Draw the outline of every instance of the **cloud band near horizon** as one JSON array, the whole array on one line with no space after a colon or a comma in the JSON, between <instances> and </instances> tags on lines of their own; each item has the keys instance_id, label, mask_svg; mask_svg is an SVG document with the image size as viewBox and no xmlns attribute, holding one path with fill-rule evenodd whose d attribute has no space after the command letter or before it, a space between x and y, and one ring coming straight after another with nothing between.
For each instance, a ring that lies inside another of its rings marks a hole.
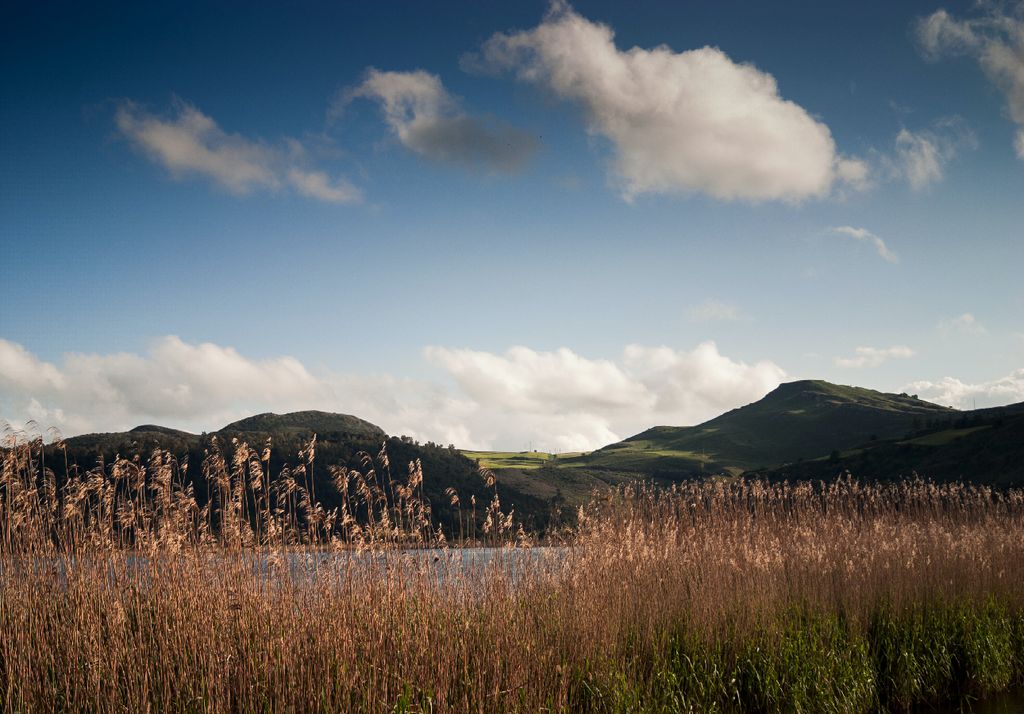
<instances>
[{"instance_id":1,"label":"cloud band near horizon","mask_svg":"<svg viewBox=\"0 0 1024 714\"><path fill-rule=\"evenodd\" d=\"M553 451L591 450L657 424L692 424L762 397L786 376L782 369L768 360L749 365L722 355L711 341L689 350L629 345L616 360L588 358L565 348L547 352L516 346L501 354L431 346L423 352L426 359L456 383L408 380L386 375L352 375L313 371L291 356L255 361L230 348L210 343L190 344L172 335L154 341L146 354L124 353L97 354L67 353L58 365L41 359L19 344L0 339L0 417L16 424L32 419L44 427L55 426L68 435L101 430L124 430L146 422L199 431L216 429L231 421L257 412L317 409L350 413L378 424L390 433L466 447L520 449L527 441Z\"/></svg>"},{"instance_id":2,"label":"cloud band near horizon","mask_svg":"<svg viewBox=\"0 0 1024 714\"><path fill-rule=\"evenodd\" d=\"M380 425L389 433L467 448L521 450L529 442L547 451L579 451L601 447L656 425L692 425L761 398L788 377L781 367L768 359L752 364L723 356L714 342L702 342L689 351L629 344L617 359L591 359L566 348L543 352L519 345L502 353L429 346L423 356L453 382L404 379L384 374L359 375L312 371L292 356L253 360L228 347L208 343L190 344L172 335L155 340L146 353L65 354L58 365L41 359L21 345L0 338L0 417L17 428L32 419L43 429L54 426L68 436L88 432L125 430L146 422L199 432L218 429L231 421L259 412L319 409L353 414ZM1024 369L1003 377L974 385L952 377L912 382L904 389L950 407L1024 401ZM861 348L851 367L870 366L888 358L907 356L906 347L883 350Z\"/></svg>"}]
</instances>

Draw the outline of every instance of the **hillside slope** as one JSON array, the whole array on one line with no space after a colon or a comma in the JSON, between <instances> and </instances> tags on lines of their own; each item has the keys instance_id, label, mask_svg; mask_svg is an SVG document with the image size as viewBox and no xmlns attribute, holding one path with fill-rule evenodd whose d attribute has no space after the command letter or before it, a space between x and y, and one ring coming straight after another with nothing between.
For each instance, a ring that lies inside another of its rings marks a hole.
<instances>
[{"instance_id":1,"label":"hillside slope","mask_svg":"<svg viewBox=\"0 0 1024 714\"><path fill-rule=\"evenodd\" d=\"M950 418L957 411L905 395L888 394L863 388L836 385L824 381L806 380L781 385L759 401L730 411L698 426L688 427L658 426L575 460L577 465L662 474L670 473L682 476L703 473L734 473L828 455L830 451L848 449L870 441L901 436L932 421Z\"/></svg>"},{"instance_id":2,"label":"hillside slope","mask_svg":"<svg viewBox=\"0 0 1024 714\"><path fill-rule=\"evenodd\" d=\"M937 481L958 481L984 483L995 486L1024 485L1024 403L997 409L990 409L964 413L952 420L900 438L871 442L860 447L821 458L784 465L758 474L773 479L830 479L842 473L849 473L859 479L888 481L917 476Z\"/></svg>"}]
</instances>

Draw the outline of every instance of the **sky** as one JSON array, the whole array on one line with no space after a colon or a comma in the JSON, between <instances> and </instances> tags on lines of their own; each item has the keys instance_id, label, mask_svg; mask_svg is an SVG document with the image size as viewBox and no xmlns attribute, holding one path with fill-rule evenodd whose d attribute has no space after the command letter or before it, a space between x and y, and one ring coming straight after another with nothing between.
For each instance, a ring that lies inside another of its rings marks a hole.
<instances>
[{"instance_id":1,"label":"sky","mask_svg":"<svg viewBox=\"0 0 1024 714\"><path fill-rule=\"evenodd\" d=\"M56 429L67 435L154 423L200 432L255 412L321 409L359 415L393 433L468 448L578 450L597 448L658 424L689 425L758 399L782 382L810 378L899 392L966 409L1024 400L1024 3L912 1L898 3L552 2L496 3L7 3L0 14L0 418L14 429Z\"/></svg>"}]
</instances>

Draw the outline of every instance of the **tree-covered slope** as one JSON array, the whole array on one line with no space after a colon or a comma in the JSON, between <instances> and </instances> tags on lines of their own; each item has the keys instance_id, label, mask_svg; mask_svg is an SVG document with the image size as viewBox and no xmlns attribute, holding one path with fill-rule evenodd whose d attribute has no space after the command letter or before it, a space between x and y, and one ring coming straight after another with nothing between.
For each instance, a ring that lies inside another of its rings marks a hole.
<instances>
[{"instance_id":1,"label":"tree-covered slope","mask_svg":"<svg viewBox=\"0 0 1024 714\"><path fill-rule=\"evenodd\" d=\"M382 440L387 436L380 427L357 417L351 415L309 410L280 415L272 413L258 414L229 424L219 431L225 433L300 434L316 433L322 437Z\"/></svg>"},{"instance_id":2,"label":"tree-covered slope","mask_svg":"<svg viewBox=\"0 0 1024 714\"><path fill-rule=\"evenodd\" d=\"M488 487L476 464L455 449L429 442L422 444L407 437L389 437L380 427L353 416L314 411L279 414L261 414L234 422L215 432L198 435L146 424L126 432L84 435L67 439L61 449L48 447L45 466L54 470L60 480L67 469L88 470L102 463L110 464L117 456L147 460L156 448L167 450L181 463L188 462L187 477L202 505L208 486L201 467L207 455L218 450L229 460L237 442L244 442L261 453L268 440L271 446L270 475L280 474L283 468L301 463L299 453L313 436L317 436L313 469L315 496L328 510L341 503L332 481L330 467L345 467L362 471L374 467L382 481L389 477L405 483L410 463L419 460L424 474L423 489L432 507L436 523L445 526L459 522L446 489L452 488L459 494L465 519L475 497L479 519L495 493L494 487ZM496 488L506 511L514 506L519 520L532 528L543 529L547 524L555 502L540 495L499 481ZM376 457L383 451L388 459L386 466Z\"/></svg>"}]
</instances>

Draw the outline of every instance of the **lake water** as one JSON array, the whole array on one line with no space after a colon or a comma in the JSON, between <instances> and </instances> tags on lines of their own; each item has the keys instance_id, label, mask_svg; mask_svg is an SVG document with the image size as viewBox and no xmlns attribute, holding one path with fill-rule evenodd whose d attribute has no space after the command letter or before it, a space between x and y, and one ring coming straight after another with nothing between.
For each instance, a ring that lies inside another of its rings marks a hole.
<instances>
[{"instance_id":1,"label":"lake water","mask_svg":"<svg viewBox=\"0 0 1024 714\"><path fill-rule=\"evenodd\" d=\"M468 548L391 550L387 551L301 551L220 553L198 560L199 567L223 567L240 565L269 580L285 575L295 583L336 575L339 580L362 570L392 573L424 574L443 582L455 576L477 575L482 577L485 571L495 568L514 579L528 567L560 564L569 553L569 548L559 547L505 548L476 547ZM37 574L52 573L63 579L71 566L99 567L108 569L113 583L124 577L146 581L151 568L161 569L161 562L144 555L127 554L108 559L102 556L95 561L90 559L38 558L10 561L0 560L0 576L26 572Z\"/></svg>"}]
</instances>

